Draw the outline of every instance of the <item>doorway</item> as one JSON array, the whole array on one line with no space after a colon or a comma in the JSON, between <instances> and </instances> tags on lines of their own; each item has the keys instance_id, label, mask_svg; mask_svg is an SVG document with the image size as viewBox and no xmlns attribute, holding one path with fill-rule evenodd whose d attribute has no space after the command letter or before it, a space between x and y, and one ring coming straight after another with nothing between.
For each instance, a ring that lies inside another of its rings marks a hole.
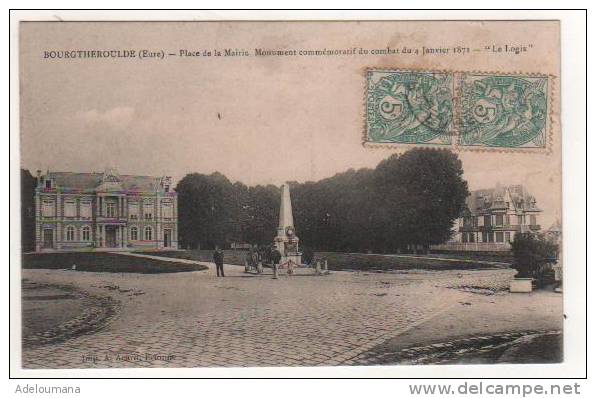
<instances>
[{"instance_id":1,"label":"doorway","mask_svg":"<svg viewBox=\"0 0 596 398\"><path fill-rule=\"evenodd\" d=\"M171 230L169 229L164 229L164 247L170 247L171 245Z\"/></svg>"},{"instance_id":2,"label":"doorway","mask_svg":"<svg viewBox=\"0 0 596 398\"><path fill-rule=\"evenodd\" d=\"M106 233L106 246L112 248L117 246L116 233L116 227L112 226L106 226L105 235Z\"/></svg>"}]
</instances>

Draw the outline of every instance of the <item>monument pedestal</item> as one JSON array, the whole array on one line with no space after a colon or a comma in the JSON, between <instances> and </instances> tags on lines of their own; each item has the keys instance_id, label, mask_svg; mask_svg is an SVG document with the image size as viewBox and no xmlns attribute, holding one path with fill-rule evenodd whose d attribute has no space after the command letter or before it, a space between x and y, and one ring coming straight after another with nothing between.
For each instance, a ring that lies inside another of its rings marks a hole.
<instances>
[{"instance_id":1,"label":"monument pedestal","mask_svg":"<svg viewBox=\"0 0 596 398\"><path fill-rule=\"evenodd\" d=\"M288 261L292 261L295 267L296 266L300 266L302 265L301 261L301 257L302 253L289 253L281 257L282 258L281 263L287 263Z\"/></svg>"},{"instance_id":2,"label":"monument pedestal","mask_svg":"<svg viewBox=\"0 0 596 398\"><path fill-rule=\"evenodd\" d=\"M283 236L277 236L274 241L275 248L280 252L281 256L280 264L284 264L291 260L296 267L302 265L301 258L302 253L297 251L298 245L298 238L294 236L290 238L284 234Z\"/></svg>"}]
</instances>

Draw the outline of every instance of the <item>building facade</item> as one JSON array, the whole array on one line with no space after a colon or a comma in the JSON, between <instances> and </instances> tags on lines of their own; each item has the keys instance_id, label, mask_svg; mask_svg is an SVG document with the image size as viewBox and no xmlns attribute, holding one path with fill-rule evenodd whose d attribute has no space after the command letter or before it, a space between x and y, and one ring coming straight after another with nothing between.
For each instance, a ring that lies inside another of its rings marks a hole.
<instances>
[{"instance_id":1,"label":"building facade","mask_svg":"<svg viewBox=\"0 0 596 398\"><path fill-rule=\"evenodd\" d=\"M517 233L533 231L537 231L541 229L539 218L542 211L537 205L535 198L529 194L523 185L510 185L506 186L498 185L494 188L472 191L466 202L466 208L463 214L455 223L452 238L447 244L434 246L432 249L459 250L498 251L510 250L510 244L514 239Z\"/></svg>"},{"instance_id":2,"label":"building facade","mask_svg":"<svg viewBox=\"0 0 596 398\"><path fill-rule=\"evenodd\" d=\"M100 173L48 172L44 175L37 171L37 185L35 191L35 217L36 251L131 250L172 250L178 248L177 193L172 189L170 177L159 177L120 175L113 169Z\"/></svg>"}]
</instances>

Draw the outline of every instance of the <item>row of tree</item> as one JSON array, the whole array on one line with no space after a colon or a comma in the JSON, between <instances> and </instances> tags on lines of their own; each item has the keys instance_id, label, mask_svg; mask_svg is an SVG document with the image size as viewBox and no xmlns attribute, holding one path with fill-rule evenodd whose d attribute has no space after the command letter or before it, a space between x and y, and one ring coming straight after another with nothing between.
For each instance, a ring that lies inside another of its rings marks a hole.
<instances>
[{"instance_id":1,"label":"row of tree","mask_svg":"<svg viewBox=\"0 0 596 398\"><path fill-rule=\"evenodd\" d=\"M401 155L393 155L383 161L374 169L349 170L318 182L290 183L296 230L303 246L316 250L393 252L414 245L427 245L446 241L450 236L453 222L462 212L469 194L460 159L451 150L413 149ZM272 185L249 187L241 183L233 183L220 173L208 175L193 173L185 176L176 187L179 197L179 234L182 246L210 248L217 244L225 246L232 242L244 242L262 245L271 243L276 231L280 198L280 188Z\"/></svg>"},{"instance_id":2,"label":"row of tree","mask_svg":"<svg viewBox=\"0 0 596 398\"><path fill-rule=\"evenodd\" d=\"M36 178L31 174L29 170L22 169L20 170L21 178L21 245L23 253L35 250L35 196Z\"/></svg>"}]
</instances>

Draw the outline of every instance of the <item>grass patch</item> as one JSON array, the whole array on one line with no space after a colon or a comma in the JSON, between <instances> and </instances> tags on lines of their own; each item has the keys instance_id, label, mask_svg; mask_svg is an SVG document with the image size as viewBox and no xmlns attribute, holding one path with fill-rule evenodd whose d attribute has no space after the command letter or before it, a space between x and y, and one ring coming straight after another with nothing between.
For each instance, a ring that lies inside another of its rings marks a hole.
<instances>
[{"instance_id":1,"label":"grass patch","mask_svg":"<svg viewBox=\"0 0 596 398\"><path fill-rule=\"evenodd\" d=\"M22 268L27 269L71 269L72 265L76 264L76 271L121 273L138 273L145 274L166 273L200 271L208 268L202 265L177 263L162 261L155 259L142 258L103 252L72 252L70 253L33 253L23 255Z\"/></svg>"},{"instance_id":2,"label":"grass patch","mask_svg":"<svg viewBox=\"0 0 596 398\"><path fill-rule=\"evenodd\" d=\"M446 261L440 255L433 259L421 258L410 258L392 257L383 255L327 252L317 252L316 257L323 256L327 257L329 269L334 270L407 270L411 269L434 270L461 270L503 268L503 266L471 262ZM176 258L182 258L201 261L212 262L212 250L180 250L182 251L161 252L151 253L152 255ZM244 260L246 255L246 251L224 250L224 262L227 264L244 265ZM462 255L462 259L469 260L481 260L474 258L464 258Z\"/></svg>"},{"instance_id":3,"label":"grass patch","mask_svg":"<svg viewBox=\"0 0 596 398\"><path fill-rule=\"evenodd\" d=\"M413 258L395 257L371 254L340 253L332 252L318 252L317 256L325 256L328 260L328 267L332 270L408 270L412 269L431 270L462 270L479 269L502 268L502 266L493 265L471 262L446 261L438 257L436 259L422 258Z\"/></svg>"},{"instance_id":4,"label":"grass patch","mask_svg":"<svg viewBox=\"0 0 596 398\"><path fill-rule=\"evenodd\" d=\"M478 252L446 251L432 251L428 256L438 257L453 258L457 258L473 260L488 261L509 263L513 263L514 259L511 251L503 252Z\"/></svg>"}]
</instances>

